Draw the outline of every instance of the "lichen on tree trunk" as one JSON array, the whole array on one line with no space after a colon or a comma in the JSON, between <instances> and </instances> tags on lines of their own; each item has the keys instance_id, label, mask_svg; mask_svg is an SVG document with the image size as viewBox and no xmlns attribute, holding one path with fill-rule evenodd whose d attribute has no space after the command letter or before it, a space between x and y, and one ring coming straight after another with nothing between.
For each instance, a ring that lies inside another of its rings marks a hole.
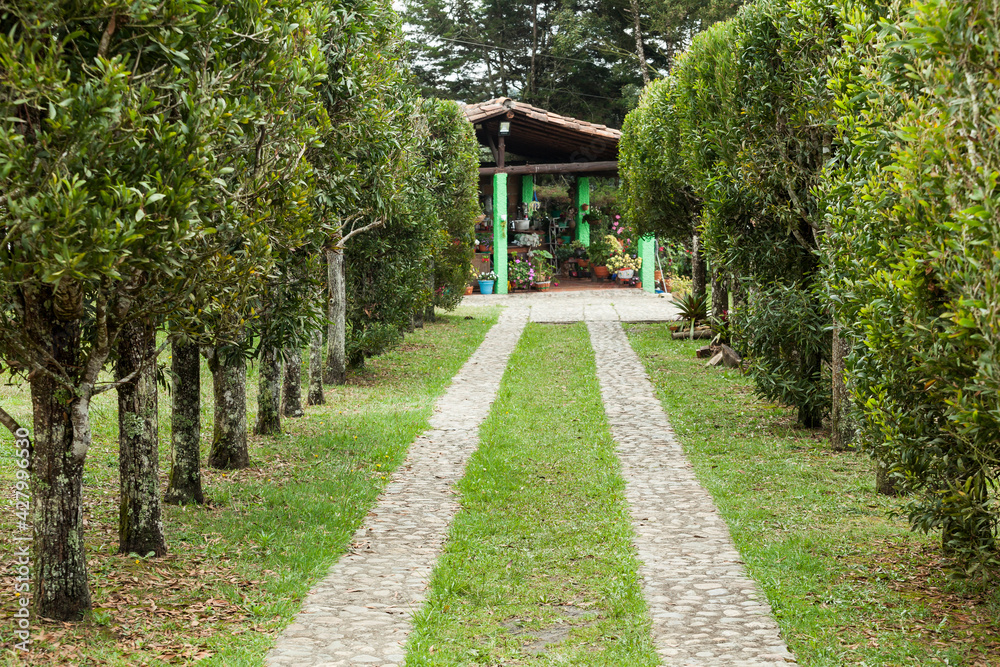
<instances>
[{"instance_id":1,"label":"lichen on tree trunk","mask_svg":"<svg viewBox=\"0 0 1000 667\"><path fill-rule=\"evenodd\" d=\"M831 366L832 380L831 413L831 444L833 449L839 451L851 448L854 437L854 429L850 417L850 405L845 382L845 366L846 358L850 352L848 340L843 336L839 322L835 320L833 329Z\"/></svg>"},{"instance_id":2,"label":"lichen on tree trunk","mask_svg":"<svg viewBox=\"0 0 1000 667\"><path fill-rule=\"evenodd\" d=\"M326 250L329 297L328 306L328 348L326 366L323 379L326 384L339 385L346 384L347 359L346 354L346 304L344 254L342 248Z\"/></svg>"},{"instance_id":3,"label":"lichen on tree trunk","mask_svg":"<svg viewBox=\"0 0 1000 667\"><path fill-rule=\"evenodd\" d=\"M325 399L323 385L322 346L322 332L318 330L314 330L311 335L309 353L309 385L307 399L307 405L320 405L325 404Z\"/></svg>"},{"instance_id":4,"label":"lichen on tree trunk","mask_svg":"<svg viewBox=\"0 0 1000 667\"><path fill-rule=\"evenodd\" d=\"M295 347L285 349L285 368L282 395L281 412L283 416L294 418L304 416L301 401L301 393L302 375L301 371L302 359L301 349Z\"/></svg>"},{"instance_id":5,"label":"lichen on tree trunk","mask_svg":"<svg viewBox=\"0 0 1000 667\"><path fill-rule=\"evenodd\" d=\"M880 461L876 461L875 465L876 479L875 485L877 493L888 496L895 496L899 495L899 491L897 487L895 478L891 476L886 465Z\"/></svg>"},{"instance_id":6,"label":"lichen on tree trunk","mask_svg":"<svg viewBox=\"0 0 1000 667\"><path fill-rule=\"evenodd\" d=\"M280 349L267 343L260 345L259 368L258 412L254 432L258 435L273 435L282 433L280 415L280 397L282 381L282 369Z\"/></svg>"},{"instance_id":7,"label":"lichen on tree trunk","mask_svg":"<svg viewBox=\"0 0 1000 667\"><path fill-rule=\"evenodd\" d=\"M89 411L89 394L75 395L48 373L36 372L29 378L33 418L33 456L30 483L32 496L31 517L34 534L34 554L32 570L35 611L37 615L62 621L80 620L91 605L84 540L82 502L82 478L86 452L90 444ZM51 287L23 287L25 325L35 341L53 362L50 370L56 372L55 364L68 368L78 367L81 333L79 319L61 320L55 315Z\"/></svg>"},{"instance_id":8,"label":"lichen on tree trunk","mask_svg":"<svg viewBox=\"0 0 1000 667\"><path fill-rule=\"evenodd\" d=\"M163 501L172 504L204 504L200 470L200 390L200 357L199 346L190 342L175 341L172 346L171 370L173 376L171 418L172 463L167 490Z\"/></svg>"},{"instance_id":9,"label":"lichen on tree trunk","mask_svg":"<svg viewBox=\"0 0 1000 667\"><path fill-rule=\"evenodd\" d=\"M213 439L208 459L208 466L219 469L238 469L250 466L247 444L246 380L246 360L241 350L218 346L209 354L209 366L213 375L214 405L214 426Z\"/></svg>"},{"instance_id":10,"label":"lichen on tree trunk","mask_svg":"<svg viewBox=\"0 0 1000 667\"><path fill-rule=\"evenodd\" d=\"M117 387L119 418L119 474L120 486L119 517L119 553L154 554L159 557L167 552L163 533L159 489L157 388L154 356L156 328L149 321L133 321L123 329L117 343L118 358L116 366L116 378L120 381L137 371L136 378Z\"/></svg>"},{"instance_id":11,"label":"lichen on tree trunk","mask_svg":"<svg viewBox=\"0 0 1000 667\"><path fill-rule=\"evenodd\" d=\"M87 566L84 548L82 493L83 458L74 456L74 425L66 406L69 393L48 375L38 374L31 379L34 450L32 488L34 537L33 588L35 592L35 610L38 615L63 621L79 620L91 606Z\"/></svg>"}]
</instances>

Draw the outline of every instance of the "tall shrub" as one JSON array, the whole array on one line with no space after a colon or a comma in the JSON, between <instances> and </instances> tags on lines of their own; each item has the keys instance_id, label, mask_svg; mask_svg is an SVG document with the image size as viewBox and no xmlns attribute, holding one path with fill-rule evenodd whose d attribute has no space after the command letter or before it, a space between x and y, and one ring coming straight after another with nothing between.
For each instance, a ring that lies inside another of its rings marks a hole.
<instances>
[{"instance_id":1,"label":"tall shrub","mask_svg":"<svg viewBox=\"0 0 1000 667\"><path fill-rule=\"evenodd\" d=\"M473 254L472 245L475 217L479 214L478 199L478 146L472 126L456 103L444 100L428 99L421 102L420 113L427 121L427 134L421 151L427 163L429 181L426 185L433 195L433 203L443 242L438 245L434 257L434 306L453 309L462 298Z\"/></svg>"},{"instance_id":2,"label":"tall shrub","mask_svg":"<svg viewBox=\"0 0 1000 667\"><path fill-rule=\"evenodd\" d=\"M886 107L898 100L899 118L889 118L889 130L899 142L889 144L891 169L869 176L868 192L881 206L871 225L845 235L876 248L869 262L884 260L876 266L839 264L845 309L854 309L860 348L851 366L868 443L899 484L912 493L908 501L909 519L917 529L942 530L944 547L959 558L968 573L1000 572L997 544L997 477L1000 472L1000 371L996 366L1000 317L1000 265L997 260L1000 156L997 121L992 112L1000 102L993 83L999 64L995 49L1000 38L1000 9L995 4L932 0L914 4L903 16L899 47L887 52L881 62L893 77Z\"/></svg>"}]
</instances>

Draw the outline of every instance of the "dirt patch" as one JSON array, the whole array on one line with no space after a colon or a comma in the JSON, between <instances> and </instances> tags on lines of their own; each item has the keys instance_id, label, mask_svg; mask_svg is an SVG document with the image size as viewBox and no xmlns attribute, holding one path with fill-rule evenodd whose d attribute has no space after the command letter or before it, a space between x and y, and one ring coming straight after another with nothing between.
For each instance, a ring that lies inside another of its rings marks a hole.
<instances>
[{"instance_id":1,"label":"dirt patch","mask_svg":"<svg viewBox=\"0 0 1000 667\"><path fill-rule=\"evenodd\" d=\"M553 625L539 629L524 628L524 621L516 618L502 624L514 637L522 637L527 641L520 647L523 654L535 656L545 654L549 647L563 642L570 637L571 630L575 627L585 627L590 625L599 617L597 612L570 605L560 605L554 608L566 619L561 619Z\"/></svg>"}]
</instances>

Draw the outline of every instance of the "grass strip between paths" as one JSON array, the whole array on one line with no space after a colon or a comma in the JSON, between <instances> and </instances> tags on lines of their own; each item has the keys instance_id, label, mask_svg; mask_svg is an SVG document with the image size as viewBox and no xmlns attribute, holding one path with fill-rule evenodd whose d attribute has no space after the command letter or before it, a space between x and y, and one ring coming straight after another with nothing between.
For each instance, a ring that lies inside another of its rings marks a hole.
<instances>
[{"instance_id":1,"label":"grass strip between paths","mask_svg":"<svg viewBox=\"0 0 1000 667\"><path fill-rule=\"evenodd\" d=\"M427 428L433 404L497 320L498 309L463 309L407 336L401 347L368 361L365 368L350 374L348 386L327 388L327 405L307 408L305 418L282 420L287 434L274 437L250 437L252 468L238 471L203 470L207 507L164 507L164 525L169 552L163 559L117 556L117 426L112 405L99 405L95 444L88 457L84 491L88 550L94 610L86 621L75 624L36 624L33 629L34 651L23 657L9 650L0 655L0 664L77 665L114 666L186 664L233 666L260 665L275 637L300 608L302 598L341 554L415 437ZM169 401L165 395L160 400L161 476L169 472ZM203 456L211 435L211 380L203 367ZM248 380L249 424L256 409L256 368L252 366ZM12 535L11 512L0 514L1 535ZM6 537L0 544L6 562L11 562L12 543ZM3 614L12 615L16 600L8 595ZM6 576L5 590L14 590Z\"/></svg>"},{"instance_id":2,"label":"grass strip between paths","mask_svg":"<svg viewBox=\"0 0 1000 667\"><path fill-rule=\"evenodd\" d=\"M459 484L462 508L453 523L445 551L434 573L428 602L417 617L406 666L487 664L644 666L658 663L649 633L648 613L640 589L624 486L603 407L588 332L583 324L564 326L529 324L512 356L491 413L481 429L481 445L468 464L465 478Z\"/></svg>"},{"instance_id":3,"label":"grass strip between paths","mask_svg":"<svg viewBox=\"0 0 1000 667\"><path fill-rule=\"evenodd\" d=\"M667 325L633 325L625 328L646 369L700 482L709 490L726 521L750 573L767 594L787 643L801 665L811 667L926 665L994 666L1000 663L1000 595L969 582L950 582L944 574L939 549L931 538L909 532L905 520L887 517L899 501L875 494L873 464L864 453L831 451L827 432L796 428L795 410L764 403L754 396L752 381L735 370L709 368L693 354L704 342L672 341Z\"/></svg>"}]
</instances>

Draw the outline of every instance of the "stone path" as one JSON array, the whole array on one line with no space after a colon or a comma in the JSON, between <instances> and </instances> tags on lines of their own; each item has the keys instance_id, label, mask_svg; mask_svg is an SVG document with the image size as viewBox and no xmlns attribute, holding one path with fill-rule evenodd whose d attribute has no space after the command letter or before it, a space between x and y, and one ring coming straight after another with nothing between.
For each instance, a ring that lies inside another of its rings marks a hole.
<instances>
[{"instance_id":1,"label":"stone path","mask_svg":"<svg viewBox=\"0 0 1000 667\"><path fill-rule=\"evenodd\" d=\"M780 636L767 601L746 574L726 526L708 493L700 486L674 435L641 363L627 339L620 322L676 319L672 303L649 296L589 295L580 292L507 300L501 317L437 403L428 430L411 445L408 456L353 539L351 549L307 596L301 611L265 659L270 667L343 667L359 665L401 667L412 617L424 600L432 571L458 507L453 489L478 441L478 430L489 411L510 356L528 319L541 322L588 321L605 407L622 464L634 526L644 593L651 612L653 641L666 666L758 667L796 664Z\"/></svg>"},{"instance_id":2,"label":"stone path","mask_svg":"<svg viewBox=\"0 0 1000 667\"><path fill-rule=\"evenodd\" d=\"M494 305L527 306L531 308L530 321L548 323L566 323L586 321L658 322L678 319L678 310L671 299L661 295L650 294L638 289L616 289L590 290L567 292L521 292L505 295L470 295L463 298L462 306L485 306Z\"/></svg>"},{"instance_id":3,"label":"stone path","mask_svg":"<svg viewBox=\"0 0 1000 667\"><path fill-rule=\"evenodd\" d=\"M527 321L528 311L522 307L506 308L479 348L454 378L450 387L437 403L428 430L411 445L406 461L396 472L377 504L353 538L350 551L333 566L327 576L309 593L300 612L267 657L266 664L273 667L335 667L360 665L399 666L404 662L404 645L411 628L411 618L425 598L431 572L458 507L452 486L463 476L466 461L478 444L478 428L488 414L509 358Z\"/></svg>"},{"instance_id":4,"label":"stone path","mask_svg":"<svg viewBox=\"0 0 1000 667\"><path fill-rule=\"evenodd\" d=\"M795 662L782 640L766 599L747 576L727 528L707 491L699 484L674 435L642 365L618 322L588 322L604 404L623 467L627 497L633 518L644 593L651 612L654 642L666 665L729 667L787 666Z\"/></svg>"}]
</instances>

